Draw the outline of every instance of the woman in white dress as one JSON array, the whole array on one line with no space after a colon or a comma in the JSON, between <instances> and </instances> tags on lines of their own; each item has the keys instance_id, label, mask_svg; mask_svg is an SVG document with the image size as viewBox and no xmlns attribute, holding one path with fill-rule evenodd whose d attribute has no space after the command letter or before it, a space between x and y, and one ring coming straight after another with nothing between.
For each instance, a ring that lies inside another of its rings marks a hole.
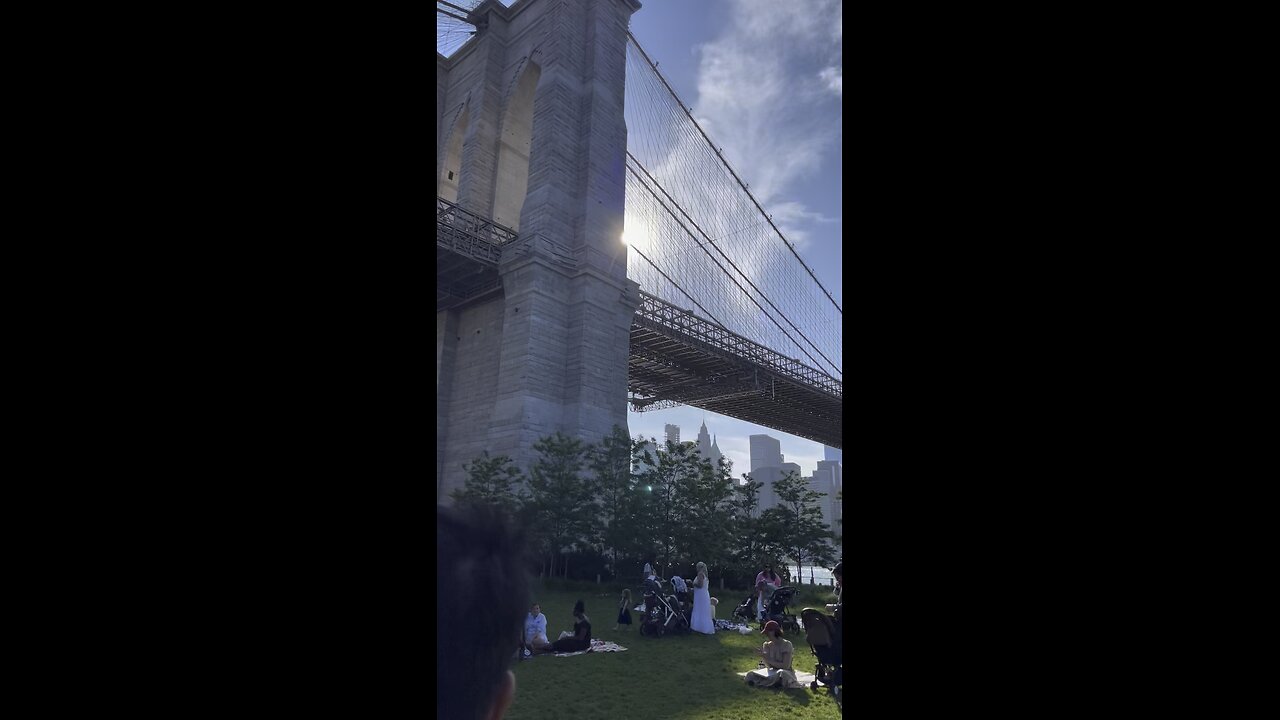
<instances>
[{"instance_id":1,"label":"woman in white dress","mask_svg":"<svg viewBox=\"0 0 1280 720\"><path fill-rule=\"evenodd\" d=\"M698 562L697 567L697 574L693 582L693 608L691 620L691 629L696 632L707 634L714 634L714 627L711 610L706 563Z\"/></svg>"}]
</instances>

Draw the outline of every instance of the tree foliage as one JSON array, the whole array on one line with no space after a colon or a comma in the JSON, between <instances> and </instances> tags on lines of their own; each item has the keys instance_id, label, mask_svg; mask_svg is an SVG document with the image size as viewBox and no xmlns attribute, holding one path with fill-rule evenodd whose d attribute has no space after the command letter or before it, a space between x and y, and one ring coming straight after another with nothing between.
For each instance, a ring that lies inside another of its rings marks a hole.
<instances>
[{"instance_id":1,"label":"tree foliage","mask_svg":"<svg viewBox=\"0 0 1280 720\"><path fill-rule=\"evenodd\" d=\"M587 545L592 537L598 509L593 485L585 480L581 472L588 448L579 440L557 432L541 439L532 446L538 456L530 467L528 484L529 498L526 504L526 516L532 520L534 533L541 539L542 550L549 555L551 563L550 573L555 574L556 560L563 552Z\"/></svg>"},{"instance_id":2,"label":"tree foliage","mask_svg":"<svg viewBox=\"0 0 1280 720\"><path fill-rule=\"evenodd\" d=\"M486 451L481 457L464 466L464 470L467 474L463 488L453 492L452 497L459 503L482 503L496 505L512 515L516 515L526 498L523 489L524 477L509 456L501 455L491 458Z\"/></svg>"},{"instance_id":3,"label":"tree foliage","mask_svg":"<svg viewBox=\"0 0 1280 720\"><path fill-rule=\"evenodd\" d=\"M616 426L597 444L587 444L559 433L541 439L532 447L537 454L525 477L507 456L490 457L487 453L466 466L465 486L451 495L458 502L484 502L498 505L523 518L551 573L567 574L570 553L593 573L611 569L615 577L636 577L644 561L654 560L663 576L691 572L693 563L705 562L718 577L731 579L734 584L750 584L763 564L770 563L784 576L789 575L783 560L789 557L801 564L833 562L832 530L821 521L820 496L792 471L772 486L780 506L759 511L761 483L744 474L742 485L732 479L732 464L722 459L714 464L697 452L694 442L663 444L629 437L624 429Z\"/></svg>"},{"instance_id":4,"label":"tree foliage","mask_svg":"<svg viewBox=\"0 0 1280 720\"><path fill-rule=\"evenodd\" d=\"M615 425L610 433L603 438L599 444L591 447L587 455L594 492L598 499L601 512L597 536L602 548L611 558L611 567L617 575L620 554L626 555L634 547L636 502L634 496L637 481L633 473L634 457L643 450L643 442L632 440L623 428Z\"/></svg>"},{"instance_id":5,"label":"tree foliage","mask_svg":"<svg viewBox=\"0 0 1280 720\"><path fill-rule=\"evenodd\" d=\"M833 564L834 558L833 535L828 525L823 522L820 504L821 494L809 488L808 483L793 471L789 471L772 486L779 501L778 506L765 511L762 515L763 524L785 550L787 555L796 561L800 575L803 576L803 567L806 560L813 564Z\"/></svg>"}]
</instances>

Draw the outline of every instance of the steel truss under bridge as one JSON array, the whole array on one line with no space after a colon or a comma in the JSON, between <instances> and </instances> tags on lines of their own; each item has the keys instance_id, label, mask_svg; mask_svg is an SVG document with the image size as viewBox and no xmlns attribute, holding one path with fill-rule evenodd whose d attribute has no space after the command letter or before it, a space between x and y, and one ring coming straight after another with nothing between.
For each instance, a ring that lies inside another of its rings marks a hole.
<instances>
[{"instance_id":1,"label":"steel truss under bridge","mask_svg":"<svg viewBox=\"0 0 1280 720\"><path fill-rule=\"evenodd\" d=\"M792 359L788 358L648 293L643 292L631 329L628 382L632 406L637 411L655 410L685 404L790 433L836 448L842 448L842 382Z\"/></svg>"}]
</instances>

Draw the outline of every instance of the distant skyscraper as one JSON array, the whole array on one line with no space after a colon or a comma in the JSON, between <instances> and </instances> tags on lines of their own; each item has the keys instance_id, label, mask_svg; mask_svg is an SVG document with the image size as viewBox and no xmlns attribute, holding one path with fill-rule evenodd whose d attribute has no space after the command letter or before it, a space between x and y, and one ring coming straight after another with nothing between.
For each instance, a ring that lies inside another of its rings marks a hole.
<instances>
[{"instance_id":1,"label":"distant skyscraper","mask_svg":"<svg viewBox=\"0 0 1280 720\"><path fill-rule=\"evenodd\" d=\"M779 441L771 436L761 434L749 436L750 452L751 478L760 483L758 511L762 512L777 505L777 498L772 485L781 478L787 469L795 469L798 473L798 466L784 463Z\"/></svg>"},{"instance_id":2,"label":"distant skyscraper","mask_svg":"<svg viewBox=\"0 0 1280 720\"><path fill-rule=\"evenodd\" d=\"M712 463L713 467L718 467L718 462L723 456L716 442L710 437L704 420L699 432L697 446L700 454Z\"/></svg>"},{"instance_id":3,"label":"distant skyscraper","mask_svg":"<svg viewBox=\"0 0 1280 720\"><path fill-rule=\"evenodd\" d=\"M824 522L835 532L842 534L842 528L835 522L843 518L839 500L836 498L842 487L842 475L840 463L835 460L818 461L818 466L810 480L810 489L822 494L820 505Z\"/></svg>"},{"instance_id":4,"label":"distant skyscraper","mask_svg":"<svg viewBox=\"0 0 1280 720\"><path fill-rule=\"evenodd\" d=\"M780 450L780 442L770 436L761 434L749 436L750 450L750 466L753 473L761 468L778 467L782 465L783 459Z\"/></svg>"},{"instance_id":5,"label":"distant skyscraper","mask_svg":"<svg viewBox=\"0 0 1280 720\"><path fill-rule=\"evenodd\" d=\"M834 448L828 446L824 446L824 459L828 461L833 461L842 462L842 450Z\"/></svg>"},{"instance_id":6,"label":"distant skyscraper","mask_svg":"<svg viewBox=\"0 0 1280 720\"><path fill-rule=\"evenodd\" d=\"M665 424L665 440L679 445L680 439L680 430L679 426L671 424Z\"/></svg>"}]
</instances>

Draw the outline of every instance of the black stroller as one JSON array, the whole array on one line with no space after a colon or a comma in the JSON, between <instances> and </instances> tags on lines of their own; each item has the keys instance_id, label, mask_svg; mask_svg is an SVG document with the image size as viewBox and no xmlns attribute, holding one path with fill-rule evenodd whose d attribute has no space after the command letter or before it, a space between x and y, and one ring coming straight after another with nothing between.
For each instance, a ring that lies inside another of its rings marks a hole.
<instances>
[{"instance_id":1,"label":"black stroller","mask_svg":"<svg viewBox=\"0 0 1280 720\"><path fill-rule=\"evenodd\" d=\"M813 608L804 608L801 613L807 641L818 661L815 670L816 680L809 686L816 691L820 683L828 688L838 703L842 700L842 642L839 625L831 616Z\"/></svg>"},{"instance_id":2,"label":"black stroller","mask_svg":"<svg viewBox=\"0 0 1280 720\"><path fill-rule=\"evenodd\" d=\"M758 621L758 615L756 611L756 595L753 593L746 598L741 604L736 607L731 616L733 620L739 620L744 624Z\"/></svg>"},{"instance_id":3,"label":"black stroller","mask_svg":"<svg viewBox=\"0 0 1280 720\"><path fill-rule=\"evenodd\" d=\"M796 617L789 612L788 608L798 590L793 586L784 586L774 591L767 604L764 622L771 620L778 622L782 629L789 632L798 630L799 626L796 621Z\"/></svg>"},{"instance_id":4,"label":"black stroller","mask_svg":"<svg viewBox=\"0 0 1280 720\"><path fill-rule=\"evenodd\" d=\"M687 631L691 625L676 595L662 591L661 584L663 580L646 580L644 592L644 617L640 625L640 634L659 638L668 633L681 633Z\"/></svg>"}]
</instances>

